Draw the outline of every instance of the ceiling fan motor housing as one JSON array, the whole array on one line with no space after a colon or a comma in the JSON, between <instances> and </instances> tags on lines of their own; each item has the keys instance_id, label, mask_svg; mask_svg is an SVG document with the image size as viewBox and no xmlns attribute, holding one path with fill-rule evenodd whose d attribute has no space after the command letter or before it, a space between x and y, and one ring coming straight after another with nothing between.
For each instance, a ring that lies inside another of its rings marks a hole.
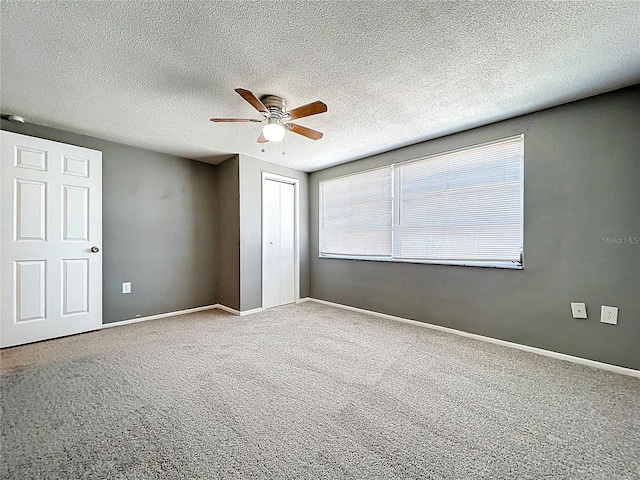
<instances>
[{"instance_id":1,"label":"ceiling fan motor housing","mask_svg":"<svg viewBox=\"0 0 640 480\"><path fill-rule=\"evenodd\" d=\"M271 110L271 108L277 109L284 112L284 101L281 97L273 95L265 95L261 97L260 96L260 100L267 109Z\"/></svg>"},{"instance_id":2,"label":"ceiling fan motor housing","mask_svg":"<svg viewBox=\"0 0 640 480\"><path fill-rule=\"evenodd\" d=\"M285 103L282 97L277 96L273 95L265 95L259 98L263 104L269 111L269 118L273 118L277 119L282 122L291 120L291 116L285 112Z\"/></svg>"}]
</instances>

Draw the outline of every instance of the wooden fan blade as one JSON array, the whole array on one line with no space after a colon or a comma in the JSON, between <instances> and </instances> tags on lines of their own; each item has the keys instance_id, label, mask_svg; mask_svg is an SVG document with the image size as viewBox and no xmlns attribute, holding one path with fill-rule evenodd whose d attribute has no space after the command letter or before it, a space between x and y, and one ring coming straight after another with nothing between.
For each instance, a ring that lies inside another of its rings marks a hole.
<instances>
[{"instance_id":1,"label":"wooden fan blade","mask_svg":"<svg viewBox=\"0 0 640 480\"><path fill-rule=\"evenodd\" d=\"M293 132L314 140L319 140L323 135L321 132L305 127L296 124L288 123L287 122L286 127Z\"/></svg>"},{"instance_id":2,"label":"wooden fan blade","mask_svg":"<svg viewBox=\"0 0 640 480\"><path fill-rule=\"evenodd\" d=\"M268 110L264 105L253 93L245 89L238 88L234 90L239 94L249 103L257 110L266 115L270 112Z\"/></svg>"},{"instance_id":3,"label":"wooden fan blade","mask_svg":"<svg viewBox=\"0 0 640 480\"><path fill-rule=\"evenodd\" d=\"M263 120L252 119L234 118L211 118L210 121L215 122L254 122L259 123L263 121Z\"/></svg>"},{"instance_id":4,"label":"wooden fan blade","mask_svg":"<svg viewBox=\"0 0 640 480\"><path fill-rule=\"evenodd\" d=\"M296 119L313 115L326 112L327 110L327 105L320 101L316 101L300 107L294 109L287 112L291 117L292 119Z\"/></svg>"},{"instance_id":5,"label":"wooden fan blade","mask_svg":"<svg viewBox=\"0 0 640 480\"><path fill-rule=\"evenodd\" d=\"M258 143L265 143L269 141L264 137L262 133L261 133L257 140Z\"/></svg>"}]
</instances>

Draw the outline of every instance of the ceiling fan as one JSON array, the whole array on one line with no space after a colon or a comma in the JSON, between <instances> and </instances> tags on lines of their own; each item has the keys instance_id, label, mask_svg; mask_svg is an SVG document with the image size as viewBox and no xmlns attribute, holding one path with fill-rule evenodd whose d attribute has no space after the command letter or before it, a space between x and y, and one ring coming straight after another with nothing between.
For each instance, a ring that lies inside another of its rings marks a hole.
<instances>
[{"instance_id":1,"label":"ceiling fan","mask_svg":"<svg viewBox=\"0 0 640 480\"><path fill-rule=\"evenodd\" d=\"M242 118L211 118L211 122L251 122L260 123L265 122L260 135L257 140L258 143L273 142L278 142L282 141L287 130L314 140L318 140L324 136L321 132L289 122L292 120L326 112L328 107L321 101L312 102L289 111L285 110L284 101L281 97L273 95L266 95L258 98L249 90L238 88L234 90L264 116L263 120Z\"/></svg>"}]
</instances>

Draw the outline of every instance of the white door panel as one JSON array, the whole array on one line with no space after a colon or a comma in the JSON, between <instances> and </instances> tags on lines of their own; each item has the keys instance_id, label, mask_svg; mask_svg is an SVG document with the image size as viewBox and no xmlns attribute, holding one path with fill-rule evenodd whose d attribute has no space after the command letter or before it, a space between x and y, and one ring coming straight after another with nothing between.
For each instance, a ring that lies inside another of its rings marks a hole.
<instances>
[{"instance_id":1,"label":"white door panel","mask_svg":"<svg viewBox=\"0 0 640 480\"><path fill-rule=\"evenodd\" d=\"M295 275L294 263L295 259L294 240L295 240L294 195L294 185L285 183L280 183L280 305L291 303L295 301L294 291Z\"/></svg>"},{"instance_id":2,"label":"white door panel","mask_svg":"<svg viewBox=\"0 0 640 480\"><path fill-rule=\"evenodd\" d=\"M34 240L46 241L46 209L47 197L46 192L47 182L25 180L16 178L14 183L16 216L14 220L15 224L15 230L14 241L23 241Z\"/></svg>"},{"instance_id":3,"label":"white door panel","mask_svg":"<svg viewBox=\"0 0 640 480\"><path fill-rule=\"evenodd\" d=\"M280 305L280 218L279 211L280 193L279 182L268 180L263 182L263 188L264 236L263 241L265 242L264 249L263 302L263 308L269 308Z\"/></svg>"},{"instance_id":4,"label":"white door panel","mask_svg":"<svg viewBox=\"0 0 640 480\"><path fill-rule=\"evenodd\" d=\"M46 260L37 260L35 261L15 261L14 282L13 287L16 297L16 317L15 319L16 323L34 320L42 320L46 319Z\"/></svg>"},{"instance_id":5,"label":"white door panel","mask_svg":"<svg viewBox=\"0 0 640 480\"><path fill-rule=\"evenodd\" d=\"M89 313L89 263L88 259L63 259L63 271L62 294L63 302L62 315L65 316L76 314L80 314Z\"/></svg>"},{"instance_id":6,"label":"white door panel","mask_svg":"<svg viewBox=\"0 0 640 480\"><path fill-rule=\"evenodd\" d=\"M100 248L102 239L101 190L102 156L101 152L13 133L1 131L0 218L2 222L0 261L1 290L0 295L0 347L7 347L97 329L102 322L102 253L91 253L92 245Z\"/></svg>"},{"instance_id":7,"label":"white door panel","mask_svg":"<svg viewBox=\"0 0 640 480\"><path fill-rule=\"evenodd\" d=\"M84 186L66 185L62 184L63 196L63 204L62 217L63 233L62 237L64 241L89 241L89 188Z\"/></svg>"}]
</instances>

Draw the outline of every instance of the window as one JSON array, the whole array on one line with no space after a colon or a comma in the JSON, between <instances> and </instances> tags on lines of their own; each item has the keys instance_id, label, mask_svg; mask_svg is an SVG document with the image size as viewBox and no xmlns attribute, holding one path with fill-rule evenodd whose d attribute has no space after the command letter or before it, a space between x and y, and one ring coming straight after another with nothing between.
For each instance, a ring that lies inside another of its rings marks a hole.
<instances>
[{"instance_id":1,"label":"window","mask_svg":"<svg viewBox=\"0 0 640 480\"><path fill-rule=\"evenodd\" d=\"M320 251L326 255L361 257L379 257L392 258L392 167L387 167L326 181L320 184L320 206L321 210L320 221Z\"/></svg>"},{"instance_id":2,"label":"window","mask_svg":"<svg viewBox=\"0 0 640 480\"><path fill-rule=\"evenodd\" d=\"M522 264L523 222L523 135L401 163L382 168L320 182L320 256L394 261L440 263L519 268Z\"/></svg>"}]
</instances>

